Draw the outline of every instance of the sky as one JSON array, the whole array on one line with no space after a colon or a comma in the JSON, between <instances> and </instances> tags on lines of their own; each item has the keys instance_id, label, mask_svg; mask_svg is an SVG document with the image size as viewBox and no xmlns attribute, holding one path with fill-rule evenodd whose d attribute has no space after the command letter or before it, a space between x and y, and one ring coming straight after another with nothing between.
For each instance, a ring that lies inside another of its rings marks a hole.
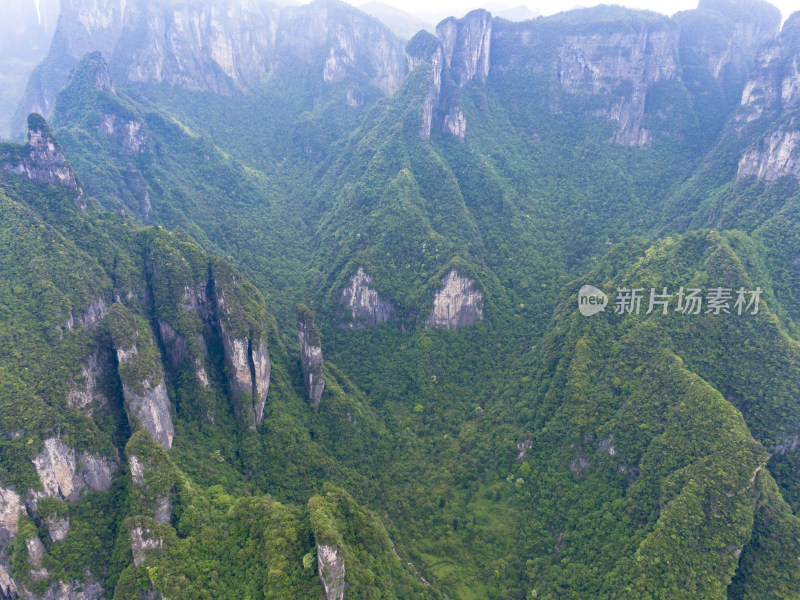
<instances>
[{"instance_id":1,"label":"sky","mask_svg":"<svg viewBox=\"0 0 800 600\"><path fill-rule=\"evenodd\" d=\"M451 11L455 13L463 13L467 9L490 4L498 0L488 0L483 3L479 0L402 0L380 0L383 2L410 12L418 11L432 13ZM604 3L612 3L642 9L647 9L671 15L678 11L696 8L698 0L619 0L615 2L608 0ZM573 8L577 5L593 6L604 2L592 0L542 0L538 2L534 0L506 0L499 3L511 6L526 5L532 10L539 9L544 16ZM800 0L777 0L770 2L782 12L784 20L794 11L800 10ZM365 0L346 0L355 5L363 4Z\"/></svg>"}]
</instances>

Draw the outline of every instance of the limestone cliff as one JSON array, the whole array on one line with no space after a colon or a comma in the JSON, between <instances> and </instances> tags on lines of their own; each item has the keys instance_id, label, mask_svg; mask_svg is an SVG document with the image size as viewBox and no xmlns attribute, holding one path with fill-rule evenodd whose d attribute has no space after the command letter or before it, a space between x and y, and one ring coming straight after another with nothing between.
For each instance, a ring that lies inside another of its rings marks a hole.
<instances>
[{"instance_id":1,"label":"limestone cliff","mask_svg":"<svg viewBox=\"0 0 800 600\"><path fill-rule=\"evenodd\" d=\"M434 300L434 307L425 324L426 328L447 329L457 329L474 324L483 319L484 300L482 292L474 288L475 282L468 278L462 276L453 268L442 280L442 287L437 293Z\"/></svg>"},{"instance_id":2,"label":"limestone cliff","mask_svg":"<svg viewBox=\"0 0 800 600\"><path fill-rule=\"evenodd\" d=\"M320 335L315 323L313 313L306 305L299 305L298 310L298 335L300 347L301 363L305 384L309 399L312 405L318 406L325 387L325 382L323 370L323 359Z\"/></svg>"},{"instance_id":3,"label":"limestone cliff","mask_svg":"<svg viewBox=\"0 0 800 600\"><path fill-rule=\"evenodd\" d=\"M136 526L131 528L129 533L131 538L131 548L133 556L134 565L139 566L145 561L148 551L161 549L163 546L163 540L155 534L151 528L144 526Z\"/></svg>"},{"instance_id":4,"label":"limestone cliff","mask_svg":"<svg viewBox=\"0 0 800 600\"><path fill-rule=\"evenodd\" d=\"M84 209L83 190L59 145L52 134L46 121L39 114L31 114L28 118L28 143L22 147L12 144L0 144L0 169L21 175L36 183L48 185L62 185L71 191L75 196L77 203Z\"/></svg>"},{"instance_id":5,"label":"limestone cliff","mask_svg":"<svg viewBox=\"0 0 800 600\"><path fill-rule=\"evenodd\" d=\"M228 266L218 262L215 266L213 284L214 308L223 344L226 366L235 412L253 430L261 424L270 384L271 368L263 326L265 315L263 311L263 300L253 286L241 281ZM243 307L250 302L259 309L260 315L254 318Z\"/></svg>"},{"instance_id":6,"label":"limestone cliff","mask_svg":"<svg viewBox=\"0 0 800 600\"><path fill-rule=\"evenodd\" d=\"M769 184L784 176L790 176L800 180L800 13L796 13L786 21L780 36L761 51L742 93L741 104L735 118L737 132L741 133L747 125L759 128L765 132L745 149L739 159L736 178L740 180L755 176Z\"/></svg>"},{"instance_id":7,"label":"limestone cliff","mask_svg":"<svg viewBox=\"0 0 800 600\"><path fill-rule=\"evenodd\" d=\"M685 110L691 94L700 118L714 120L713 125L720 128L761 45L776 36L780 21L777 10L761 1L704 0L696 10L679 13L674 19L616 7L601 7L572 11L551 17L517 23L493 18L484 10L473 11L461 19L447 18L436 27L437 47L419 43L425 32L416 35L407 47L411 69L426 61L432 69L429 90L423 103L420 136L427 139L434 127L464 140L468 124L459 90L469 84L481 86L492 76L516 72L524 79L535 77L548 92L545 110L558 115L569 107L590 116L605 118L613 124L611 144L642 148L651 144L654 131L644 123L663 123L673 111ZM649 103L667 88L675 91L668 105L647 115Z\"/></svg>"},{"instance_id":8,"label":"limestone cliff","mask_svg":"<svg viewBox=\"0 0 800 600\"><path fill-rule=\"evenodd\" d=\"M682 78L695 98L696 105L702 104L707 99L718 104L729 105L739 104L741 90L760 48L767 42L775 38L779 32L781 19L779 11L773 6L760 0L701 0L696 9L678 13L673 17L680 27L680 47Z\"/></svg>"},{"instance_id":9,"label":"limestone cliff","mask_svg":"<svg viewBox=\"0 0 800 600\"><path fill-rule=\"evenodd\" d=\"M387 94L397 90L408 69L401 41L377 20L345 4L331 0L319 0L310 4L282 7L265 0L225 0L214 3L175 4L165 7L157 0L65 0L50 55L33 73L19 113L35 109L45 115L52 114L54 95L66 82L71 68L87 53L98 50L107 61L118 82L163 83L192 90L208 90L223 94L231 94L246 89L261 80L281 64L299 60L317 70L321 81L331 84L363 78Z\"/></svg>"},{"instance_id":10,"label":"limestone cliff","mask_svg":"<svg viewBox=\"0 0 800 600\"><path fill-rule=\"evenodd\" d=\"M41 482L43 492L31 491L32 498L50 497L62 500L76 501L84 489L95 491L106 491L110 489L116 468L114 461L85 452L77 457L74 450L57 438L50 438L44 441L44 449L32 461Z\"/></svg>"},{"instance_id":11,"label":"limestone cliff","mask_svg":"<svg viewBox=\"0 0 800 600\"><path fill-rule=\"evenodd\" d=\"M110 313L112 337L117 358L119 375L122 382L126 410L132 429L142 428L150 432L153 438L166 449L171 447L174 435L174 429L160 355L147 322L133 313L122 305L117 303L112 306Z\"/></svg>"},{"instance_id":12,"label":"limestone cliff","mask_svg":"<svg viewBox=\"0 0 800 600\"><path fill-rule=\"evenodd\" d=\"M340 300L352 317L347 326L353 328L362 328L376 325L386 322L390 319L393 308L392 304L380 298L376 290L370 287L373 278L366 274L361 266L358 271L351 277L348 284L342 291Z\"/></svg>"},{"instance_id":13,"label":"limestone cliff","mask_svg":"<svg viewBox=\"0 0 800 600\"><path fill-rule=\"evenodd\" d=\"M438 127L443 131L464 140L466 133L466 119L461 105L459 89L474 80L483 83L489 75L492 28L491 14L484 10L474 10L461 19L447 18L436 27L436 38L425 32L421 32L410 41L407 50L411 69L424 62L430 64L431 78L428 92L422 106L423 121L420 131L420 137L428 139L434 122L438 118Z\"/></svg>"},{"instance_id":14,"label":"limestone cliff","mask_svg":"<svg viewBox=\"0 0 800 600\"><path fill-rule=\"evenodd\" d=\"M106 404L107 400L99 388L99 380L110 372L110 360L106 353L94 350L87 358L80 371L83 381L71 389L67 395L67 405L71 408L83 409L90 412L95 408Z\"/></svg>"},{"instance_id":15,"label":"limestone cliff","mask_svg":"<svg viewBox=\"0 0 800 600\"><path fill-rule=\"evenodd\" d=\"M345 565L337 547L318 543L317 548L318 568L319 576L325 590L326 600L343 600L345 593Z\"/></svg>"}]
</instances>

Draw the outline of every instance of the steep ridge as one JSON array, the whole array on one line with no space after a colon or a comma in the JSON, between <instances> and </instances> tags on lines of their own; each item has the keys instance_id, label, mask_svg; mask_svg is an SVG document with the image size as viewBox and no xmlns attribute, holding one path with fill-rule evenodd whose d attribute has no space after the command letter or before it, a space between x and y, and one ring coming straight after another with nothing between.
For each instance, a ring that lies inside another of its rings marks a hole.
<instances>
[{"instance_id":1,"label":"steep ridge","mask_svg":"<svg viewBox=\"0 0 800 600\"><path fill-rule=\"evenodd\" d=\"M112 49L83 55L56 102L50 159L69 167L84 194L25 169L1 168L6 238L14 250L3 272L2 415L11 415L0 442L0 589L68 595L83 584L88 596L194 598L199 594L302 598L415 597L431 598L762 597L797 593L798 482L797 184L791 160L796 17L789 19L778 37L776 12L761 2L708 2L673 19L609 6L514 24L479 10L414 37L406 47L409 74L385 98L367 56L347 62L348 33L364 18L332 2L278 12L347 22L338 47L325 45L255 69L241 45L232 44L233 62L204 53L217 24L239 41L257 33L241 30L240 11L268 11L260 4L239 2L229 14L170 5L141 50L139 20L124 21ZM760 314L615 314L579 315L577 292L587 282L607 290L719 286L763 291ZM113 31L115 12L82 12L89 4L73 5L89 27ZM185 31L203 32L182 55ZM52 365L52 378L28 373L40 364ZM9 145L4 165L29 150ZM83 548L114 547L112 559Z\"/></svg>"},{"instance_id":2,"label":"steep ridge","mask_svg":"<svg viewBox=\"0 0 800 600\"><path fill-rule=\"evenodd\" d=\"M391 93L398 88L408 68L400 41L378 21L335 0L320 0L309 5L282 8L261 0L226 0L223 4L196 5L174 2L104 0L100 3L87 4L81 0L68 0L63 3L59 24L49 57L33 74L18 115L36 112L48 117L52 114L56 93L67 81L71 70L85 54L97 50L109 64L116 79L127 82L163 83L191 90L208 90L229 96L245 90L262 79L280 64L298 61L311 65L321 80L330 85L353 80L357 86L350 92L354 101L360 96L361 79L385 93Z\"/></svg>"}]
</instances>

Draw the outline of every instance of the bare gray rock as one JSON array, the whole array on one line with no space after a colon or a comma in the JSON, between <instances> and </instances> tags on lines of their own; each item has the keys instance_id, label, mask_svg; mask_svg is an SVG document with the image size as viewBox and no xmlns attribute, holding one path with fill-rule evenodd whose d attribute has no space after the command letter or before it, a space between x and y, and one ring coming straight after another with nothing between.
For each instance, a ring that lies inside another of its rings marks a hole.
<instances>
[{"instance_id":1,"label":"bare gray rock","mask_svg":"<svg viewBox=\"0 0 800 600\"><path fill-rule=\"evenodd\" d=\"M3 600L16 598L18 595L18 589L15 582L14 582L9 573L7 565L0 564L0 596Z\"/></svg>"},{"instance_id":2,"label":"bare gray rock","mask_svg":"<svg viewBox=\"0 0 800 600\"><path fill-rule=\"evenodd\" d=\"M616 453L616 450L613 444L613 433L605 439L601 441L598 445L598 452L606 453L613 457Z\"/></svg>"},{"instance_id":3,"label":"bare gray rock","mask_svg":"<svg viewBox=\"0 0 800 600\"><path fill-rule=\"evenodd\" d=\"M128 310L119 305L115 305L115 318L134 329L132 336L117 324L111 324L114 329L112 335L122 383L125 406L129 421L134 429L140 427L150 432L151 436L167 450L171 447L174 435L174 426L171 418L170 407L161 360L160 352L156 346L149 328L145 329L147 323L133 316ZM133 368L123 368L131 365Z\"/></svg>"},{"instance_id":4,"label":"bare gray rock","mask_svg":"<svg viewBox=\"0 0 800 600\"><path fill-rule=\"evenodd\" d=\"M265 404L269 390L271 371L271 365L264 340L260 339L255 347L251 348L251 359L253 366L254 402L254 406L256 425L260 425L263 419Z\"/></svg>"},{"instance_id":5,"label":"bare gray rock","mask_svg":"<svg viewBox=\"0 0 800 600\"><path fill-rule=\"evenodd\" d=\"M153 550L159 550L163 548L163 540L159 537L148 527L141 526L137 526L130 529L131 547L135 566L139 566L145 561L147 552Z\"/></svg>"},{"instance_id":6,"label":"bare gray rock","mask_svg":"<svg viewBox=\"0 0 800 600\"><path fill-rule=\"evenodd\" d=\"M299 60L317 70L322 81L334 85L349 77L366 78L386 94L396 91L408 71L401 40L377 20L342 4L316 2L311 4L282 7L271 3L239 0L167 6L157 0L131 2L124 0L64 0L51 54L34 72L18 113L35 110L45 115L52 114L55 94L66 84L71 68L87 53L97 50L108 63L117 81L163 83L191 90L205 90L226 94L245 89L260 81L280 64ZM114 132L128 127L123 123L114 123ZM126 131L125 136L136 138L136 132Z\"/></svg>"},{"instance_id":7,"label":"bare gray rock","mask_svg":"<svg viewBox=\"0 0 800 600\"><path fill-rule=\"evenodd\" d=\"M111 486L116 466L114 461L85 452L80 456L80 461L76 460L75 451L57 438L50 438L44 441L44 450L32 460L43 488L44 492L31 492L35 498L50 497L62 500L76 501L85 488L95 491L107 491Z\"/></svg>"},{"instance_id":8,"label":"bare gray rock","mask_svg":"<svg viewBox=\"0 0 800 600\"><path fill-rule=\"evenodd\" d=\"M25 541L28 556L28 560L31 566L37 568L41 567L45 552L44 546L39 538L34 535Z\"/></svg>"},{"instance_id":9,"label":"bare gray rock","mask_svg":"<svg viewBox=\"0 0 800 600\"><path fill-rule=\"evenodd\" d=\"M142 394L138 393L133 387L123 382L123 389L125 404L130 420L150 432L154 440L167 449L171 448L174 436L174 428L171 418L169 400L162 372L157 374L160 383L153 386L149 378L139 383L146 391Z\"/></svg>"},{"instance_id":10,"label":"bare gray rock","mask_svg":"<svg viewBox=\"0 0 800 600\"><path fill-rule=\"evenodd\" d=\"M444 57L451 74L456 83L461 87L474 80L485 81L489 74L492 27L492 18L490 12L483 10L475 10L458 20L451 18L445 20L437 26L437 34L442 42Z\"/></svg>"},{"instance_id":11,"label":"bare gray rock","mask_svg":"<svg viewBox=\"0 0 800 600\"><path fill-rule=\"evenodd\" d=\"M16 536L18 531L18 525L19 512L23 509L20 496L13 490L0 487L0 550L9 546Z\"/></svg>"},{"instance_id":12,"label":"bare gray rock","mask_svg":"<svg viewBox=\"0 0 800 600\"><path fill-rule=\"evenodd\" d=\"M66 538L70 530L70 522L68 518L58 518L51 515L46 520L49 538L54 542L63 542Z\"/></svg>"},{"instance_id":13,"label":"bare gray rock","mask_svg":"<svg viewBox=\"0 0 800 600\"><path fill-rule=\"evenodd\" d=\"M322 581L326 596L326 600L343 600L345 589L345 566L336 546L317 544L318 572L321 581Z\"/></svg>"},{"instance_id":14,"label":"bare gray rock","mask_svg":"<svg viewBox=\"0 0 800 600\"><path fill-rule=\"evenodd\" d=\"M299 308L298 313L298 335L300 346L301 364L309 400L313 406L318 406L325 387L325 382L323 370L323 359L320 336L315 324L313 314L306 308Z\"/></svg>"},{"instance_id":15,"label":"bare gray rock","mask_svg":"<svg viewBox=\"0 0 800 600\"><path fill-rule=\"evenodd\" d=\"M752 176L762 180L769 184L781 177L788 175L800 180L800 123L792 118L787 125L780 127L745 150L739 160L736 177L738 181Z\"/></svg>"},{"instance_id":16,"label":"bare gray rock","mask_svg":"<svg viewBox=\"0 0 800 600\"><path fill-rule=\"evenodd\" d=\"M86 206L83 197L83 190L59 145L52 134L45 120L37 114L31 114L28 120L28 141L26 145L0 153L0 170L6 170L25 177L36 183L51 185L61 185L71 190L76 196L76 203L85 210Z\"/></svg>"},{"instance_id":17,"label":"bare gray rock","mask_svg":"<svg viewBox=\"0 0 800 600\"><path fill-rule=\"evenodd\" d=\"M390 319L393 307L390 303L381 299L376 291L368 285L373 279L364 272L363 268L359 267L358 271L351 277L348 285L342 291L340 299L351 315L351 320L347 325L352 328L362 328L377 325Z\"/></svg>"},{"instance_id":18,"label":"bare gray rock","mask_svg":"<svg viewBox=\"0 0 800 600\"><path fill-rule=\"evenodd\" d=\"M106 596L103 587L97 582L91 579L85 581L76 581L66 582L60 581L56 584L54 584L40 597L34 596L27 592L23 596L24 600L100 600Z\"/></svg>"},{"instance_id":19,"label":"bare gray rock","mask_svg":"<svg viewBox=\"0 0 800 600\"><path fill-rule=\"evenodd\" d=\"M107 355L98 351L94 351L88 356L85 363L81 367L81 374L84 379L81 385L77 386L69 391L67 395L67 403L70 408L83 409L87 409L90 413L93 407L101 406L106 404L107 400L99 390L98 380L106 374L108 367Z\"/></svg>"},{"instance_id":20,"label":"bare gray rock","mask_svg":"<svg viewBox=\"0 0 800 600\"><path fill-rule=\"evenodd\" d=\"M442 280L443 287L435 296L433 309L425 324L426 328L449 329L458 329L466 326L470 326L483 319L484 299L481 291L474 289L474 281L461 275L453 268Z\"/></svg>"}]
</instances>

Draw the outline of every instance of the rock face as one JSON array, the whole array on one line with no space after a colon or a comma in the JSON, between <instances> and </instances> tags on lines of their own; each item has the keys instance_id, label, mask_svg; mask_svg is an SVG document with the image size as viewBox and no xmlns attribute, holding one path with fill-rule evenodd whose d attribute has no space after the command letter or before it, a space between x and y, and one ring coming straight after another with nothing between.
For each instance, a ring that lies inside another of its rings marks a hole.
<instances>
[{"instance_id":1,"label":"rock face","mask_svg":"<svg viewBox=\"0 0 800 600\"><path fill-rule=\"evenodd\" d=\"M262 0L224 0L220 2L177 5L165 8L159 0L64 0L50 56L32 75L20 112L34 108L46 116L52 113L54 95L66 82L70 71L85 54L97 50L106 59L117 82L163 83L192 90L206 90L227 94L246 89L261 80L279 64L299 60L318 70L321 80L332 85L351 78L365 78L385 93L394 93L408 71L401 41L378 21L342 3L323 1L304 5L280 7Z\"/></svg>"},{"instance_id":2,"label":"rock face","mask_svg":"<svg viewBox=\"0 0 800 600\"><path fill-rule=\"evenodd\" d=\"M85 363L81 367L81 374L84 380L82 384L70 390L67 395L67 404L70 408L83 409L91 411L93 407L101 406L106 404L107 400L99 390L99 385L98 380L104 376L108 368L108 361L105 355L96 350L88 356Z\"/></svg>"},{"instance_id":3,"label":"rock face","mask_svg":"<svg viewBox=\"0 0 800 600\"><path fill-rule=\"evenodd\" d=\"M448 18L437 26L437 35L441 41L445 62L456 84L461 87L473 80L485 81L489 73L492 26L492 18L490 13L484 10L476 10L469 13L462 19Z\"/></svg>"},{"instance_id":4,"label":"rock face","mask_svg":"<svg viewBox=\"0 0 800 600\"><path fill-rule=\"evenodd\" d=\"M16 584L10 576L8 570L4 565L0 564L0 597L3 600L9 600L18 597L18 590Z\"/></svg>"},{"instance_id":5,"label":"rock face","mask_svg":"<svg viewBox=\"0 0 800 600\"><path fill-rule=\"evenodd\" d=\"M87 488L93 491L108 491L111 487L116 466L113 461L84 452L77 460L74 451L57 438L51 438L44 441L44 450L33 459L33 463L43 488L43 493L32 492L37 497L50 497L62 500L76 501L83 490Z\"/></svg>"},{"instance_id":6,"label":"rock face","mask_svg":"<svg viewBox=\"0 0 800 600\"><path fill-rule=\"evenodd\" d=\"M483 319L484 300L482 292L474 289L474 281L460 275L454 268L442 280L443 287L436 295L434 301L434 307L426 322L426 328L449 329L457 329L474 324Z\"/></svg>"},{"instance_id":7,"label":"rock face","mask_svg":"<svg viewBox=\"0 0 800 600\"><path fill-rule=\"evenodd\" d=\"M345 566L336 546L317 544L318 571L325 590L326 600L343 600L345 589Z\"/></svg>"},{"instance_id":8,"label":"rock face","mask_svg":"<svg viewBox=\"0 0 800 600\"><path fill-rule=\"evenodd\" d=\"M28 143L23 146L9 146L0 149L0 170L9 171L23 176L36 183L48 185L61 185L69 189L75 194L77 203L84 208L83 197L83 191L74 173L45 120L39 114L31 114L28 118Z\"/></svg>"},{"instance_id":9,"label":"rock face","mask_svg":"<svg viewBox=\"0 0 800 600\"><path fill-rule=\"evenodd\" d=\"M678 77L678 33L676 27L671 27L665 23L641 27L631 32L622 32L572 35L566 36L559 49L560 80L562 89L568 94L582 98L609 97L606 106L595 110L594 114L615 122L615 130L612 140L617 145L643 147L650 143L651 133L643 127L646 98L650 87L660 82ZM617 90L623 85L626 89L621 95Z\"/></svg>"},{"instance_id":10,"label":"rock face","mask_svg":"<svg viewBox=\"0 0 800 600\"><path fill-rule=\"evenodd\" d=\"M70 523L68 518L58 518L50 516L46 520L49 538L54 542L63 542L66 538L70 530Z\"/></svg>"},{"instance_id":11,"label":"rock face","mask_svg":"<svg viewBox=\"0 0 800 600\"><path fill-rule=\"evenodd\" d=\"M473 11L461 19L447 18L436 27L437 44L420 43L423 32L412 38L407 50L411 69L426 61L432 69L429 90L423 103L420 137L427 138L435 128L463 139L468 126L459 90L470 83L481 85L491 76L516 71L523 77L534 77L547 88L548 105L542 108L559 115L568 104L589 116L601 117L613 123L612 144L640 148L650 145L654 132L644 126L649 97L667 88L694 98L699 112L708 111L709 80L714 81L713 103L732 106L731 91L740 88L760 46L777 35L781 15L773 7L757 1L703 0L697 10L680 12L674 19L609 7L598 7L520 23L494 19L484 10ZM669 106L646 116L658 123L679 107ZM603 28L591 25L603 20ZM719 116L714 126L723 126Z\"/></svg>"},{"instance_id":12,"label":"rock face","mask_svg":"<svg viewBox=\"0 0 800 600\"><path fill-rule=\"evenodd\" d=\"M9 546L17 534L18 528L17 524L20 510L23 509L20 496L15 491L0 487L0 549Z\"/></svg>"},{"instance_id":13,"label":"rock face","mask_svg":"<svg viewBox=\"0 0 800 600\"><path fill-rule=\"evenodd\" d=\"M431 83L422 107L423 121L420 130L420 138L429 139L436 115L440 120L438 125L441 130L464 140L466 133L466 120L460 101L458 89L475 80L483 83L489 75L492 26L491 14L484 10L474 10L461 19L447 18L436 27L436 39L423 31L408 44L409 62L412 69L422 62L430 63L431 70ZM443 78L452 83L447 92L443 92Z\"/></svg>"},{"instance_id":14,"label":"rock face","mask_svg":"<svg viewBox=\"0 0 800 600\"><path fill-rule=\"evenodd\" d=\"M132 429L142 428L150 432L151 436L167 450L171 447L174 435L174 431L160 353L152 337L149 326L145 320L134 315L122 305L114 304L111 313L111 324L112 338L117 358L119 375L122 382L125 406Z\"/></svg>"},{"instance_id":15,"label":"rock face","mask_svg":"<svg viewBox=\"0 0 800 600\"><path fill-rule=\"evenodd\" d=\"M3 600L16 597L17 587L10 575L10 566L9 562L10 547L18 532L18 521L20 510L23 510L20 496L12 490L0 487L0 596Z\"/></svg>"},{"instance_id":16,"label":"rock face","mask_svg":"<svg viewBox=\"0 0 800 600\"><path fill-rule=\"evenodd\" d=\"M154 439L166 449L171 447L174 435L174 431L169 408L169 401L165 384L163 378L163 372L154 374L160 381L153 387L151 379L144 379L138 383L145 390L139 394L133 386L123 384L124 397L130 420L150 432Z\"/></svg>"},{"instance_id":17,"label":"rock face","mask_svg":"<svg viewBox=\"0 0 800 600\"><path fill-rule=\"evenodd\" d=\"M42 596L38 597L33 596L29 593L26 593L22 596L27 600L36 598L36 600L100 600L105 597L105 592L102 586L96 581L89 580L87 581L74 581L67 583L61 581L51 586Z\"/></svg>"},{"instance_id":18,"label":"rock face","mask_svg":"<svg viewBox=\"0 0 800 600\"><path fill-rule=\"evenodd\" d=\"M732 95L733 90L741 89L760 47L766 42L776 37L780 29L781 15L775 7L757 0L744 1L728 0L700 0L697 9L678 13L674 17L680 28L680 52L684 80L697 101L702 102L702 96L713 93L715 101L738 102L740 98ZM712 79L722 84L717 90L709 90Z\"/></svg>"},{"instance_id":19,"label":"rock face","mask_svg":"<svg viewBox=\"0 0 800 600\"><path fill-rule=\"evenodd\" d=\"M131 547L135 566L139 566L145 561L147 552L154 549L161 549L163 546L163 540L154 533L149 527L137 526L130 529Z\"/></svg>"},{"instance_id":20,"label":"rock face","mask_svg":"<svg viewBox=\"0 0 800 600\"><path fill-rule=\"evenodd\" d=\"M791 119L787 127L783 127L771 133L746 150L740 158L736 175L737 179L744 179L750 177L756 177L765 181L769 184L781 177L789 175L800 180L800 128L796 119Z\"/></svg>"},{"instance_id":21,"label":"rock face","mask_svg":"<svg viewBox=\"0 0 800 600\"><path fill-rule=\"evenodd\" d=\"M325 387L325 382L323 370L323 359L320 335L314 321L314 314L302 304L298 309L298 334L300 346L301 362L306 389L312 405L318 406Z\"/></svg>"},{"instance_id":22,"label":"rock face","mask_svg":"<svg viewBox=\"0 0 800 600\"><path fill-rule=\"evenodd\" d=\"M360 328L372 326L386 322L390 319L393 308L391 303L381 300L377 292L369 286L373 279L364 272L363 268L359 267L358 271L351 277L348 285L342 291L340 299L351 315L351 320L347 325L352 328Z\"/></svg>"},{"instance_id":23,"label":"rock face","mask_svg":"<svg viewBox=\"0 0 800 600\"><path fill-rule=\"evenodd\" d=\"M795 13L785 24L780 36L762 50L742 93L741 104L735 118L739 132L748 124L765 128L767 132L745 149L740 158L736 176L738 180L755 177L769 184L784 176L790 176L800 180L800 14Z\"/></svg>"},{"instance_id":24,"label":"rock face","mask_svg":"<svg viewBox=\"0 0 800 600\"><path fill-rule=\"evenodd\" d=\"M240 419L246 419L250 428L254 429L261 424L270 383L271 368L265 340L262 336L254 336L248 331L248 337L237 337L233 320L240 318L238 311L227 299L221 286L215 286L216 294L216 309L224 350L225 359L229 372L229 382L234 399L234 403ZM249 398L250 405L240 406L244 398Z\"/></svg>"}]
</instances>

